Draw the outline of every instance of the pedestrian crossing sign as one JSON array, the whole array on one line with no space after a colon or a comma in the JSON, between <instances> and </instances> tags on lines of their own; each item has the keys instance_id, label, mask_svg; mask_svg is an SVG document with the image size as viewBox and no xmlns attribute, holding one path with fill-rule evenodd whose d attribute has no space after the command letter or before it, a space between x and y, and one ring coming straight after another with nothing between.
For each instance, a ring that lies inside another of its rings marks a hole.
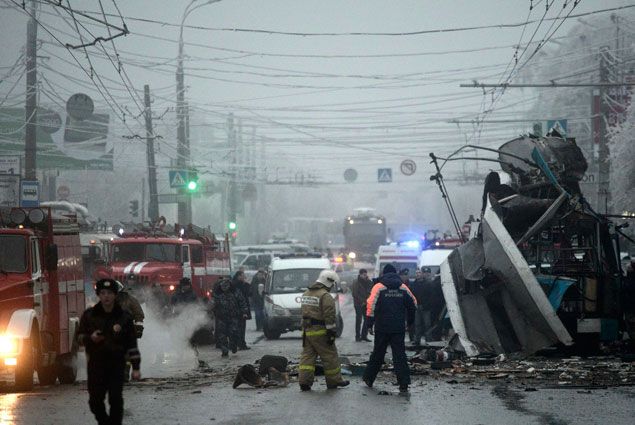
<instances>
[{"instance_id":1,"label":"pedestrian crossing sign","mask_svg":"<svg viewBox=\"0 0 635 425\"><path fill-rule=\"evenodd\" d=\"M379 168L378 171L378 181L379 183L383 183L392 182L392 169L390 168Z\"/></svg>"},{"instance_id":2,"label":"pedestrian crossing sign","mask_svg":"<svg viewBox=\"0 0 635 425\"><path fill-rule=\"evenodd\" d=\"M186 181L187 171L183 170L170 170L169 173L169 180L171 188L180 188L186 186Z\"/></svg>"}]
</instances>

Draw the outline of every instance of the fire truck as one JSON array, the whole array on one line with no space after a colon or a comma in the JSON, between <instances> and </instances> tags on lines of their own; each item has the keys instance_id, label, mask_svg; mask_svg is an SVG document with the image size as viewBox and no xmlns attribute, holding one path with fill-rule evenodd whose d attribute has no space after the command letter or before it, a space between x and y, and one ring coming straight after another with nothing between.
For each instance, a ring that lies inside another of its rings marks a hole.
<instances>
[{"instance_id":1,"label":"fire truck","mask_svg":"<svg viewBox=\"0 0 635 425\"><path fill-rule=\"evenodd\" d=\"M210 230L191 225L185 227L175 226L156 228L114 226L114 232L120 237L111 241L110 248L110 257L106 266L97 271L96 277L104 277L104 274L126 284L140 300L144 300L152 293L154 288L160 288L164 295L171 296L178 287L181 278L191 278L193 289L199 298L206 299L211 296L214 283L224 276L229 276L231 272L228 235L219 241Z\"/></svg>"},{"instance_id":2,"label":"fire truck","mask_svg":"<svg viewBox=\"0 0 635 425\"><path fill-rule=\"evenodd\" d=\"M61 383L74 383L76 376L76 359L78 348L74 338L79 319L85 307L82 273L82 261L78 225L75 215L52 215L51 208L0 208L0 368L15 375L16 389L29 390L33 385L33 373L37 371L39 383L44 385L53 384L58 378Z\"/></svg>"}]
</instances>

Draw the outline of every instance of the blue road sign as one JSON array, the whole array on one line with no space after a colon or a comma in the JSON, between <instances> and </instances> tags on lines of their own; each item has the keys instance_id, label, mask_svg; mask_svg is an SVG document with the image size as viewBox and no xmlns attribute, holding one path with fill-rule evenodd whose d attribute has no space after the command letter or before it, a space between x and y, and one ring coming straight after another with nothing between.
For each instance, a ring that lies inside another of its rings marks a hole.
<instances>
[{"instance_id":1,"label":"blue road sign","mask_svg":"<svg viewBox=\"0 0 635 425\"><path fill-rule=\"evenodd\" d=\"M185 187L187 182L187 178L188 172L185 170L169 170L169 180L171 188L180 188Z\"/></svg>"},{"instance_id":2,"label":"blue road sign","mask_svg":"<svg viewBox=\"0 0 635 425\"><path fill-rule=\"evenodd\" d=\"M20 187L20 206L30 208L39 206L39 198L40 190L38 181L34 181L22 180Z\"/></svg>"},{"instance_id":3,"label":"blue road sign","mask_svg":"<svg viewBox=\"0 0 635 425\"><path fill-rule=\"evenodd\" d=\"M392 169L390 168L379 168L378 171L378 182L381 183L387 183L392 182Z\"/></svg>"},{"instance_id":4,"label":"blue road sign","mask_svg":"<svg viewBox=\"0 0 635 425\"><path fill-rule=\"evenodd\" d=\"M548 120L547 123L547 128L549 132L552 129L556 130L563 137L567 135L567 119L558 119L554 120Z\"/></svg>"}]
</instances>

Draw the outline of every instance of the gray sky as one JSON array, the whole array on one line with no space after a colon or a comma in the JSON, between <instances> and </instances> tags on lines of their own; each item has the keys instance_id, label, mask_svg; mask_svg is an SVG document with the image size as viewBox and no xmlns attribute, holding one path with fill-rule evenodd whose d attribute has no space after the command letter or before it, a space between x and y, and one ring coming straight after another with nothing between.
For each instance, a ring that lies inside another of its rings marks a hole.
<instances>
[{"instance_id":1,"label":"gray sky","mask_svg":"<svg viewBox=\"0 0 635 425\"><path fill-rule=\"evenodd\" d=\"M475 89L458 87L474 79L489 82L506 81L516 50L522 65L535 48L535 44L524 51L525 42L539 41L557 29L552 38L565 37L577 19L568 19L558 28L574 2L554 1L545 15L545 0L533 0L534 10L529 11L530 0L434 1L401 0L239 1L225 0L196 9L187 19L186 24L211 28L234 28L305 33L402 32L521 23L529 20L540 21L543 16L559 19L510 28L495 28L417 35L307 36L185 28L186 71L187 98L193 110L192 132L199 145L206 146L194 153L199 166L217 160L211 134L217 142L225 138L224 127L227 114L233 112L249 128L255 126L256 140L265 140L271 168L286 167L287 172L306 167L319 171L321 180L342 182L342 172L351 165L359 170L359 184L338 187L338 191L353 199L361 193L376 193L377 167L392 167L396 183L388 189L409 193L422 187L430 187L428 153L448 154L467 140L494 147L530 128L526 123L484 125L479 133L469 124L447 124L450 118L473 118L490 107L492 98ZM153 109L158 115L175 104L175 74L178 28L133 20L139 18L178 24L188 0L118 0L117 4L131 33L114 41L131 83L124 82L141 93L144 84L150 84L154 97ZM50 97L64 98L80 89L93 97L99 109L109 110L105 101L67 51L40 28L40 71L54 87L43 84ZM117 106L111 112L121 116L121 109L128 107L127 127L118 122L117 135L142 132L142 124L129 116L139 114L138 97L129 94L117 70L98 47L88 47L87 52ZM25 14L14 9L0 8L0 67L12 66L25 42ZM490 118L507 119L519 118L534 105L535 93L529 90L509 90L496 104ZM50 5L43 5L38 19L64 43L79 43L78 34L67 12ZM164 162L174 157L174 112L169 112L156 123L156 132L164 137L160 151ZM573 14L633 4L627 0L581 1ZM404 158L415 158L420 170L412 177L400 176L396 169ZM134 168L135 147L119 148L117 160ZM70 3L75 10L99 11L98 0L77 0ZM89 41L88 29L96 35L107 36L106 26L87 24L78 31ZM72 51L85 70L91 69L83 50ZM11 76L0 84L0 100L15 80ZM101 0L107 12L118 15L112 0ZM121 18L109 15L108 22L120 26ZM113 45L105 42L106 52L114 58ZM14 6L10 0L0 0L0 6ZM10 98L24 90L22 81ZM42 97L40 103L52 103L53 99ZM608 27L610 13L604 13L605 21ZM520 42L522 49L512 47ZM554 45L548 42L546 52ZM8 69L0 68L0 76Z\"/></svg>"}]
</instances>

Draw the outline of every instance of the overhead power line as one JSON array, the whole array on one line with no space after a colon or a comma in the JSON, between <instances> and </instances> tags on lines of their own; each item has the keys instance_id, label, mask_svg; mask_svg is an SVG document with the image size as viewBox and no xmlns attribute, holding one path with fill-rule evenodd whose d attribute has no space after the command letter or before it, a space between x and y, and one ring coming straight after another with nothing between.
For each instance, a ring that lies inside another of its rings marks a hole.
<instances>
[{"instance_id":1,"label":"overhead power line","mask_svg":"<svg viewBox=\"0 0 635 425\"><path fill-rule=\"evenodd\" d=\"M489 29L505 29L523 27L537 22L537 20L530 20L523 22L462 27L433 29L420 30L405 32L305 32L282 31L261 29L221 27L212 27L196 25L184 25L184 27L191 29L211 31L254 33L260 34L277 35L309 37L312 36L414 36L418 35L460 32ZM602 13L618 11L635 7L635 4L611 8L602 9L571 15L570 18L582 17ZM166 27L180 27L180 24L146 18L126 16L125 20L156 24ZM87 15L100 13L91 11L82 11ZM548 18L544 21L558 20L560 18Z\"/></svg>"}]
</instances>

